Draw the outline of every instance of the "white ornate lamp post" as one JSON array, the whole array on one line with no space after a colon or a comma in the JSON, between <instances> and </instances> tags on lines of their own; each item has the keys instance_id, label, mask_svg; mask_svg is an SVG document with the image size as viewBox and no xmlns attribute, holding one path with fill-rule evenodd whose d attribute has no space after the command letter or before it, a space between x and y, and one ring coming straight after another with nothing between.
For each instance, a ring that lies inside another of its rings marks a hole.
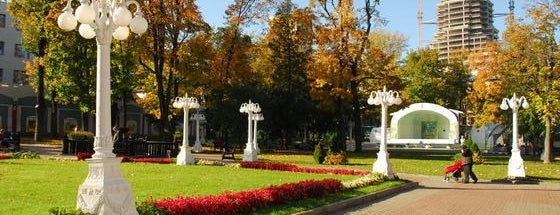
<instances>
[{"instance_id":1,"label":"white ornate lamp post","mask_svg":"<svg viewBox=\"0 0 560 215\"><path fill-rule=\"evenodd\" d=\"M384 85L383 91L379 91L379 90L375 92L375 98L373 95L373 91L370 95L367 102L371 105L381 105L382 110L381 125L381 139L379 151L377 159L373 165L373 172L382 173L390 178L394 178L394 174L389 159L389 155L387 151L387 136L386 131L387 127L386 123L387 119L387 107L395 104L397 105L402 102L398 92L390 90L391 91L387 91Z\"/></svg>"},{"instance_id":2,"label":"white ornate lamp post","mask_svg":"<svg viewBox=\"0 0 560 215\"><path fill-rule=\"evenodd\" d=\"M205 119L205 115L198 112L197 113L192 115L191 118L191 120L195 120L196 122L196 139L195 144L193 148L194 151L198 153L201 152L203 152L203 149L200 138L200 121L204 121Z\"/></svg>"},{"instance_id":3,"label":"white ornate lamp post","mask_svg":"<svg viewBox=\"0 0 560 215\"><path fill-rule=\"evenodd\" d=\"M196 98L192 97L188 97L186 92L184 97L176 97L173 103L173 107L179 109L183 109L184 113L183 130L183 134L182 145L179 154L178 153L176 164L179 165L194 164L194 157L190 151L189 144L188 122L189 118L189 109L193 108L196 109L200 107L200 106Z\"/></svg>"},{"instance_id":4,"label":"white ornate lamp post","mask_svg":"<svg viewBox=\"0 0 560 215\"><path fill-rule=\"evenodd\" d=\"M93 214L138 214L135 207L134 198L129 183L125 181L120 172L120 164L121 158L117 158L113 152L113 144L111 136L110 79L110 54L112 38L123 40L129 36L129 30L137 34L142 34L148 29L147 21L143 18L139 4L135 1L101 0L80 0L81 5L77 9L74 16L71 4L71 0L68 1L63 13L57 18L58 27L66 31L70 31L76 28L78 21L80 22L79 33L83 38L90 39L96 37L97 45L96 86L96 121L94 147L95 152L92 159L88 159L89 173L84 183L80 186L78 194L77 208L85 212ZM136 10L133 18L128 8L131 4L135 4Z\"/></svg>"},{"instance_id":5,"label":"white ornate lamp post","mask_svg":"<svg viewBox=\"0 0 560 215\"><path fill-rule=\"evenodd\" d=\"M512 97L508 99L509 98L504 98L500 106L501 110L507 110L509 107L513 113L512 121L513 121L512 129L513 131L511 156L508 163L508 178L522 178L526 177L523 161L518 144L518 127L517 114L520 107L526 109L530 106L526 98L522 96L523 97L517 98L515 92Z\"/></svg>"},{"instance_id":6,"label":"white ornate lamp post","mask_svg":"<svg viewBox=\"0 0 560 215\"><path fill-rule=\"evenodd\" d=\"M253 137L253 144L257 154L260 154L260 148L258 147L257 140L257 122L260 121L264 120L263 114L259 113L253 115L254 126Z\"/></svg>"},{"instance_id":7,"label":"white ornate lamp post","mask_svg":"<svg viewBox=\"0 0 560 215\"><path fill-rule=\"evenodd\" d=\"M250 100L249 103L243 103L240 108L240 113L247 113L248 115L248 138L245 150L244 151L243 161L256 161L257 159L257 152L254 146L252 139L252 134L253 126L252 128L253 114L258 114L261 110L261 109L258 103L252 103Z\"/></svg>"}]
</instances>

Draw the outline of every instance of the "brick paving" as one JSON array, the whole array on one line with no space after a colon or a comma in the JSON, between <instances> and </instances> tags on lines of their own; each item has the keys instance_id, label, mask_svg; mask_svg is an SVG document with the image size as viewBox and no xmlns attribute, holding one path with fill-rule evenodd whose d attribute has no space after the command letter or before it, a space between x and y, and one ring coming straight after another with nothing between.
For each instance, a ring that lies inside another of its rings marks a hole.
<instances>
[{"instance_id":1,"label":"brick paving","mask_svg":"<svg viewBox=\"0 0 560 215\"><path fill-rule=\"evenodd\" d=\"M456 214L475 214L486 215L490 214L527 215L535 215L560 214L560 184L549 183L531 184L514 184L496 183L480 179L477 184L467 184L452 182L447 183L442 181L443 177L402 174L398 174L402 178L419 182L420 186L416 189L362 205L350 208L335 214L340 215L344 214L353 215L388 214L397 215L399 214L408 215L412 214L417 215Z\"/></svg>"}]
</instances>

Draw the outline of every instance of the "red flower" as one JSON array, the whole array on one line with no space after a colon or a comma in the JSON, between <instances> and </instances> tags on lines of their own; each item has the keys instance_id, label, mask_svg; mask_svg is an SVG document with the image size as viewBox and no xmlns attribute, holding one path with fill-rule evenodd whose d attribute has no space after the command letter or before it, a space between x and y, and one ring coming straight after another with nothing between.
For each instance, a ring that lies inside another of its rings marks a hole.
<instances>
[{"instance_id":1,"label":"red flower","mask_svg":"<svg viewBox=\"0 0 560 215\"><path fill-rule=\"evenodd\" d=\"M176 215L205 214L226 214L249 213L259 209L268 207L274 205L300 200L307 198L315 198L342 191L342 184L339 180L333 179L326 179L322 180L310 180L294 183L289 183L260 189L236 192L237 193L225 192L218 196L186 197L167 198L154 202L154 206L171 214Z\"/></svg>"},{"instance_id":2,"label":"red flower","mask_svg":"<svg viewBox=\"0 0 560 215\"><path fill-rule=\"evenodd\" d=\"M240 166L243 168L264 169L269 170L277 170L282 171L301 172L312 173L327 174L331 174L352 175L366 175L370 172L361 170L341 169L319 168L304 167L300 167L295 165L280 163L267 162L257 161L254 162L241 162Z\"/></svg>"}]
</instances>

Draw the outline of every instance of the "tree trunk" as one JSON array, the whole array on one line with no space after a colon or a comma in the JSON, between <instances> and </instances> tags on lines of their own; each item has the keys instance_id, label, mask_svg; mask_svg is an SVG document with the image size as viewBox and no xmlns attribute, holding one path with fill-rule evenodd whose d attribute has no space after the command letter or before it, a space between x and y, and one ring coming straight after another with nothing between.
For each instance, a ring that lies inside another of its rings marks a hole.
<instances>
[{"instance_id":1,"label":"tree trunk","mask_svg":"<svg viewBox=\"0 0 560 215\"><path fill-rule=\"evenodd\" d=\"M551 163L551 150L552 146L551 129L552 125L550 116L545 116L545 130L544 149L544 157L543 162L544 164L548 164Z\"/></svg>"},{"instance_id":2,"label":"tree trunk","mask_svg":"<svg viewBox=\"0 0 560 215\"><path fill-rule=\"evenodd\" d=\"M46 120L45 119L46 114L45 91L45 82L44 84L45 69L44 65L40 64L38 66L37 77L38 81L37 86L38 87L37 91L37 95L36 116L36 120L34 138L35 141L42 141L45 133ZM41 37L38 42L38 58L44 57L47 44L47 40L43 37ZM41 29L41 33L45 30Z\"/></svg>"},{"instance_id":3,"label":"tree trunk","mask_svg":"<svg viewBox=\"0 0 560 215\"><path fill-rule=\"evenodd\" d=\"M58 137L58 114L57 116L58 109L58 105L56 101L56 93L55 91L51 91L51 127L50 134L52 138L54 138Z\"/></svg>"},{"instance_id":4,"label":"tree trunk","mask_svg":"<svg viewBox=\"0 0 560 215\"><path fill-rule=\"evenodd\" d=\"M361 152L362 150L363 132L362 128L361 113L358 88L358 83L356 80L352 80L350 84L351 88L352 100L352 117L354 121L354 132L355 140L354 138L355 146L355 152ZM353 70L353 76L356 77L358 72Z\"/></svg>"}]
</instances>

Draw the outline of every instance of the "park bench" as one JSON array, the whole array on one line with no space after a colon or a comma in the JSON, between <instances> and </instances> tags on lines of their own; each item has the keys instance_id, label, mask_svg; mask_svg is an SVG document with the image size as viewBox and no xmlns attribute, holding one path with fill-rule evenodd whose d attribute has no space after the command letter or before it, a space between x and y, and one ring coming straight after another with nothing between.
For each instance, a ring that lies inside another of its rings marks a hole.
<instances>
[{"instance_id":1,"label":"park bench","mask_svg":"<svg viewBox=\"0 0 560 215\"><path fill-rule=\"evenodd\" d=\"M221 146L222 155L222 160L229 158L235 160L235 146L231 145L227 143L226 143Z\"/></svg>"}]
</instances>

